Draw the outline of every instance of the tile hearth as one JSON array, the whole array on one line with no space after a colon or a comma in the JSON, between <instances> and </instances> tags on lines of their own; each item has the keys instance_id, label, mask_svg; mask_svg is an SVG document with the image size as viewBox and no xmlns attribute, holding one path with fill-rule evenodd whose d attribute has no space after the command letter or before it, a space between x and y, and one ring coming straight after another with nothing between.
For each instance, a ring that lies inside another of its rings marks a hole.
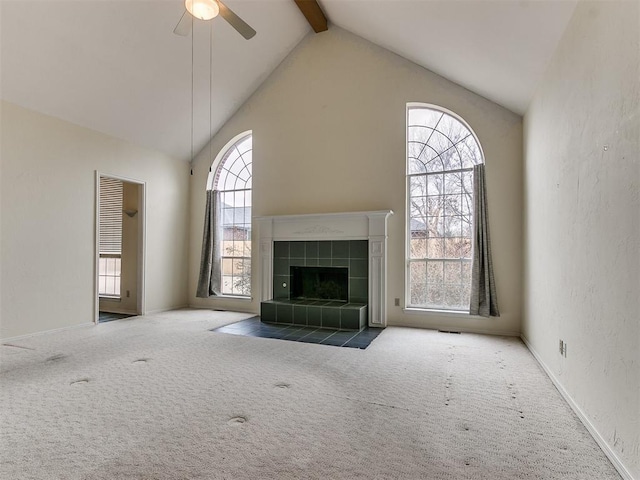
<instances>
[{"instance_id":1,"label":"tile hearth","mask_svg":"<svg viewBox=\"0 0 640 480\"><path fill-rule=\"evenodd\" d=\"M261 313L262 321L278 324L291 324L316 328L340 329L345 330L359 330L366 326L367 310L366 304L316 300L317 301L291 300L281 299L283 300L272 300L261 302Z\"/></svg>"},{"instance_id":2,"label":"tile hearth","mask_svg":"<svg viewBox=\"0 0 640 480\"><path fill-rule=\"evenodd\" d=\"M261 322L260 317L256 316L242 321L213 329L211 331L218 333L264 338L268 338L342 347L362 349L366 349L377 336L381 333L383 329L373 328L368 328L358 331L346 331L291 325L274 325Z\"/></svg>"}]
</instances>

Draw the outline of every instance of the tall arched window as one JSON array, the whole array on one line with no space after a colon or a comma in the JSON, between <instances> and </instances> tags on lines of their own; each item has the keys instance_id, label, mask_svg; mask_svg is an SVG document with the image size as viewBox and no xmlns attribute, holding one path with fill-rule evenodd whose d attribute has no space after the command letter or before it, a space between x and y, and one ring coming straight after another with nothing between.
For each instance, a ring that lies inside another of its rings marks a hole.
<instances>
[{"instance_id":1,"label":"tall arched window","mask_svg":"<svg viewBox=\"0 0 640 480\"><path fill-rule=\"evenodd\" d=\"M221 259L221 294L226 295L250 296L251 292L251 217L252 171L252 136L250 134L239 139L226 151L215 172L214 191L219 192L220 204L220 225L218 229L222 234L220 251Z\"/></svg>"},{"instance_id":2,"label":"tall arched window","mask_svg":"<svg viewBox=\"0 0 640 480\"><path fill-rule=\"evenodd\" d=\"M246 132L236 137L225 146L215 159L208 181L208 186L201 268L197 296L224 295L246 297L251 296L251 271L252 165L252 132Z\"/></svg>"},{"instance_id":3,"label":"tall arched window","mask_svg":"<svg viewBox=\"0 0 640 480\"><path fill-rule=\"evenodd\" d=\"M471 286L473 209L473 166L484 162L480 146L474 134L466 123L454 114L438 107L418 104L409 104L407 109L407 284L406 303L408 307L440 310L469 311Z\"/></svg>"}]
</instances>

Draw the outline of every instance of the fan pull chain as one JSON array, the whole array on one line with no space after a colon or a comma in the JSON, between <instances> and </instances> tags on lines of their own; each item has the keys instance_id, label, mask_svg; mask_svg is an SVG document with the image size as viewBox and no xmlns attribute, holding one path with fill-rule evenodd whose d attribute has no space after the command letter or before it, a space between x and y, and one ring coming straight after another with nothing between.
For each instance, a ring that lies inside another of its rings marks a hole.
<instances>
[{"instance_id":1,"label":"fan pull chain","mask_svg":"<svg viewBox=\"0 0 640 480\"><path fill-rule=\"evenodd\" d=\"M210 50L209 81L209 92L210 96L209 109L209 130L210 134L209 143L209 150L210 166L213 162L212 149L212 141L213 137L212 124L212 113L213 91L212 77L213 63L213 24L214 23L210 22L210 37L209 46ZM211 171L211 166L209 170Z\"/></svg>"},{"instance_id":2,"label":"fan pull chain","mask_svg":"<svg viewBox=\"0 0 640 480\"><path fill-rule=\"evenodd\" d=\"M192 28L191 41L191 160L190 162L191 166L190 173L192 177L193 175L194 148L194 41L195 33L193 30L193 17L191 17Z\"/></svg>"}]
</instances>

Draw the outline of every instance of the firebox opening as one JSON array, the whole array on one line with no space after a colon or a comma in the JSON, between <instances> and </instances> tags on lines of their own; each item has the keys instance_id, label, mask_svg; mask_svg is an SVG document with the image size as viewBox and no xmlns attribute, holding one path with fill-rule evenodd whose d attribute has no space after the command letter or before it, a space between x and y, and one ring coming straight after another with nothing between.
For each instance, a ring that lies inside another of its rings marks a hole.
<instances>
[{"instance_id":1,"label":"firebox opening","mask_svg":"<svg viewBox=\"0 0 640 480\"><path fill-rule=\"evenodd\" d=\"M348 267L306 267L290 266L291 280L290 298L293 300L322 300L348 302Z\"/></svg>"}]
</instances>

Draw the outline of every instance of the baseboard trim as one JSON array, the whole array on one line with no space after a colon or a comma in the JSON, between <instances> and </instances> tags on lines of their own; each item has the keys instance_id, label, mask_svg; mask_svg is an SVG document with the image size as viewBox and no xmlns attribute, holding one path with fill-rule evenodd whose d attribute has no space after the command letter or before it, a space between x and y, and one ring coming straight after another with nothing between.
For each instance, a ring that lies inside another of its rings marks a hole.
<instances>
[{"instance_id":1,"label":"baseboard trim","mask_svg":"<svg viewBox=\"0 0 640 480\"><path fill-rule=\"evenodd\" d=\"M80 324L73 325L46 330L42 331L34 332L27 334L11 337L4 338L0 339L0 343L12 342L17 340L21 340L45 334L47 334L84 327L97 325L93 322L88 322Z\"/></svg>"},{"instance_id":2,"label":"baseboard trim","mask_svg":"<svg viewBox=\"0 0 640 480\"><path fill-rule=\"evenodd\" d=\"M516 337L520 337L521 333L513 331L500 331L479 329L460 327L445 324L439 325L418 325L410 323L388 321L386 327L413 328L431 330L439 330L454 331L463 333L499 336Z\"/></svg>"},{"instance_id":3,"label":"baseboard trim","mask_svg":"<svg viewBox=\"0 0 640 480\"><path fill-rule=\"evenodd\" d=\"M586 414L565 389L561 383L544 362L540 356L523 334L520 337L536 360L545 372L564 399L569 405L613 465L624 480L636 480L609 444L592 423Z\"/></svg>"},{"instance_id":4,"label":"baseboard trim","mask_svg":"<svg viewBox=\"0 0 640 480\"><path fill-rule=\"evenodd\" d=\"M215 308L211 306L195 305L189 305L188 308L190 308L199 310L222 311L226 311L238 313L244 313L248 314L259 315L259 312L256 312L248 310L244 310L224 308Z\"/></svg>"},{"instance_id":5,"label":"baseboard trim","mask_svg":"<svg viewBox=\"0 0 640 480\"><path fill-rule=\"evenodd\" d=\"M139 316L138 315L135 311L128 311L124 309L107 309L109 310L103 309L105 310L99 310L99 312L106 313L123 314L135 316Z\"/></svg>"}]
</instances>

